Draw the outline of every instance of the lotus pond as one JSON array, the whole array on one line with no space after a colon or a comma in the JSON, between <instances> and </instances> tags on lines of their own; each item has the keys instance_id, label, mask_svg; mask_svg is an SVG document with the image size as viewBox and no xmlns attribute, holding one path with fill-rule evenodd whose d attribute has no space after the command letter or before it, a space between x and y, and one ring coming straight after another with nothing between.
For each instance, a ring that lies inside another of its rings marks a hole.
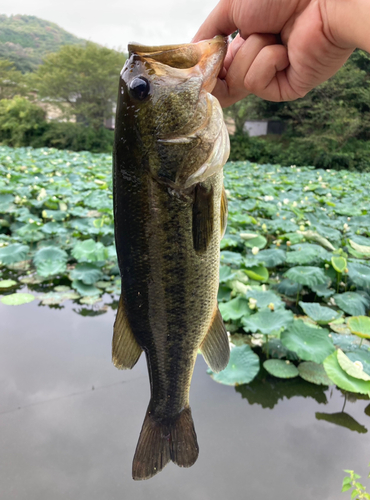
<instances>
[{"instance_id":1,"label":"lotus pond","mask_svg":"<svg viewBox=\"0 0 370 500\"><path fill-rule=\"evenodd\" d=\"M240 385L252 382L263 369L274 377L286 379L300 377L310 383L327 386L335 384L344 391L370 395L370 319L367 314L370 304L370 174L357 174L344 171L317 170L307 167L285 167L237 162L225 165L225 183L229 204L228 230L221 244L219 307L231 335L232 351L229 366L219 374L211 374L216 381L230 385ZM0 283L1 303L8 305L20 305L33 300L55 308L63 308L64 301L74 301L79 314L94 315L103 314L109 306L115 309L120 287L120 281L115 250L112 210L111 156L43 149L14 149L2 147L0 151ZM101 300L110 296L110 303Z\"/></svg>"},{"instance_id":2,"label":"lotus pond","mask_svg":"<svg viewBox=\"0 0 370 500\"><path fill-rule=\"evenodd\" d=\"M272 409L280 402L301 396L319 405L334 401L333 412L314 411L315 419L363 434L368 431L362 420L370 415L369 397L370 393L370 270L370 174L357 174L344 171L317 170L307 167L286 167L238 162L225 165L225 183L229 204L228 230L221 244L219 307L230 334L231 358L228 367L219 374L208 373L220 384L235 386L235 391L251 405ZM59 329L49 314L61 315L73 324L81 316L97 325L104 317L109 325L109 345L114 312L120 290L120 282L115 250L112 205L111 156L84 152L76 153L46 149L0 147L0 303L3 325L16 324L14 335L25 327L18 325L23 316L17 311L30 311L39 318L48 317L48 335ZM355 400L358 410L347 413L343 409ZM231 389L224 387L222 397L228 399Z\"/></svg>"}]
</instances>

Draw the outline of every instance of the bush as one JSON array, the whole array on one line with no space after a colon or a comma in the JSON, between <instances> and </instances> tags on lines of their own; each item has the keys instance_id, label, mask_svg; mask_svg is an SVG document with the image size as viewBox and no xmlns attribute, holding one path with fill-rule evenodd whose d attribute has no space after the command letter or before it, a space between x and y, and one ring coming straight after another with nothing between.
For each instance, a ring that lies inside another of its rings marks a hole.
<instances>
[{"instance_id":1,"label":"bush","mask_svg":"<svg viewBox=\"0 0 370 500\"><path fill-rule=\"evenodd\" d=\"M12 100L4 99L0 101L0 142L8 146L17 147L27 146L37 137L41 136L46 128L45 113L40 107L23 97L15 96Z\"/></svg>"},{"instance_id":2,"label":"bush","mask_svg":"<svg viewBox=\"0 0 370 500\"><path fill-rule=\"evenodd\" d=\"M284 166L295 165L311 165L317 168L344 169L351 171L366 172L370 172L370 142L366 141L356 140L348 141L342 149L336 150L336 141L324 141L313 135L306 138L296 138L284 136L276 137L250 137L246 134L236 134L230 137L231 146L230 161L243 161L248 160L252 162L261 163L280 164Z\"/></svg>"},{"instance_id":3,"label":"bush","mask_svg":"<svg viewBox=\"0 0 370 500\"><path fill-rule=\"evenodd\" d=\"M96 130L91 127L87 127L81 124L66 122L49 122L42 136L37 138L30 144L34 147L53 147L59 149L66 149L76 151L88 150L95 153L110 152L112 151L114 132L102 127Z\"/></svg>"}]
</instances>

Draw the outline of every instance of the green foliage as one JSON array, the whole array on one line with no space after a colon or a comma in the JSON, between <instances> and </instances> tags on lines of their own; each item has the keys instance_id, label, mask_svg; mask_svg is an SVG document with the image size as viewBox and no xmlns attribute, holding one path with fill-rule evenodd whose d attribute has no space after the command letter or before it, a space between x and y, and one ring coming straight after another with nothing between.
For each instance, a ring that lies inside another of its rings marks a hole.
<instances>
[{"instance_id":1,"label":"green foliage","mask_svg":"<svg viewBox=\"0 0 370 500\"><path fill-rule=\"evenodd\" d=\"M7 145L17 147L29 145L33 138L41 136L44 131L46 125L45 118L45 113L40 107L23 97L17 96L10 100L4 99L0 101L0 142Z\"/></svg>"},{"instance_id":2,"label":"green foliage","mask_svg":"<svg viewBox=\"0 0 370 500\"><path fill-rule=\"evenodd\" d=\"M275 359L267 360L263 363L263 368L265 368L267 372L274 376L278 378L283 378L285 379L297 377L299 374L298 370L295 365L290 363L288 360L286 361Z\"/></svg>"},{"instance_id":3,"label":"green foliage","mask_svg":"<svg viewBox=\"0 0 370 500\"><path fill-rule=\"evenodd\" d=\"M357 474L352 470L344 470L348 475L343 479L342 486L342 493L347 491L352 490L351 495L351 500L370 500L370 495L366 491L366 487L358 481L362 477ZM370 478L370 472L368 476Z\"/></svg>"},{"instance_id":4,"label":"green foliage","mask_svg":"<svg viewBox=\"0 0 370 500\"><path fill-rule=\"evenodd\" d=\"M231 160L238 161L246 159L260 163L269 163L287 165L312 165L318 168L345 169L362 172L370 170L370 57L365 51L357 50L335 76L311 91L303 98L295 101L279 103L265 101L251 95L225 112L235 120L236 133L231 139ZM278 119L286 125L286 131L281 137L273 136L262 138L249 137L242 133L243 123L248 119Z\"/></svg>"},{"instance_id":5,"label":"green foliage","mask_svg":"<svg viewBox=\"0 0 370 500\"><path fill-rule=\"evenodd\" d=\"M248 383L254 379L258 373L260 368L260 363L259 358L248 345L243 345L241 346L235 346L231 349L229 362L226 368L222 371L218 373L213 373L210 369L208 372L214 380L220 383L233 386Z\"/></svg>"},{"instance_id":6,"label":"green foliage","mask_svg":"<svg viewBox=\"0 0 370 500\"><path fill-rule=\"evenodd\" d=\"M78 38L62 29L58 25L33 16L19 15L13 15L8 17L5 15L0 15L0 59L7 59L14 63L17 69L23 72L33 71L37 66L41 64L43 58L47 53L56 52L62 45L85 44L84 40Z\"/></svg>"},{"instance_id":7,"label":"green foliage","mask_svg":"<svg viewBox=\"0 0 370 500\"><path fill-rule=\"evenodd\" d=\"M32 82L41 98L46 98L60 108L64 117L69 118L74 115L77 121L97 129L103 125L105 119L111 118L114 104L117 98L118 76L125 60L125 56L119 52L88 42L85 47L71 45L62 47L59 52L46 56L42 64L33 75Z\"/></svg>"},{"instance_id":8,"label":"green foliage","mask_svg":"<svg viewBox=\"0 0 370 500\"><path fill-rule=\"evenodd\" d=\"M26 91L25 79L21 72L15 69L13 63L9 61L4 59L0 59L0 100L5 99L10 99L18 95L23 95Z\"/></svg>"}]
</instances>

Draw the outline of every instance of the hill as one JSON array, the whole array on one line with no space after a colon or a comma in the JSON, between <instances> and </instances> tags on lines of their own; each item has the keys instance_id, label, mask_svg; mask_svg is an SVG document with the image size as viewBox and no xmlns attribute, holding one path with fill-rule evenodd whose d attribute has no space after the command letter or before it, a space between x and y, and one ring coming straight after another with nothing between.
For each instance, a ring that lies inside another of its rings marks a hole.
<instances>
[{"instance_id":1,"label":"hill","mask_svg":"<svg viewBox=\"0 0 370 500\"><path fill-rule=\"evenodd\" d=\"M35 16L19 15L10 16L0 15L0 58L10 60L15 64L16 68L24 73L33 70L41 63L44 56L49 53L58 51L61 46L75 44L84 44L85 40L78 38L59 27L57 24L46 21Z\"/></svg>"}]
</instances>

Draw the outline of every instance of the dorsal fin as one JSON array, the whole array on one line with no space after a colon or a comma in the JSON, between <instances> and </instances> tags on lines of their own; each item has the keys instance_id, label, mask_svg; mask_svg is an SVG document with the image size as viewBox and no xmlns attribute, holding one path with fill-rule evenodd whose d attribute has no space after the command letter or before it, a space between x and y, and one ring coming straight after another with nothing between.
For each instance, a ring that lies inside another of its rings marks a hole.
<instances>
[{"instance_id":1,"label":"dorsal fin","mask_svg":"<svg viewBox=\"0 0 370 500\"><path fill-rule=\"evenodd\" d=\"M216 308L214 316L207 334L202 343L200 349L205 360L213 372L221 372L227 365L229 360L230 352L228 336L218 306Z\"/></svg>"},{"instance_id":2,"label":"dorsal fin","mask_svg":"<svg viewBox=\"0 0 370 500\"><path fill-rule=\"evenodd\" d=\"M137 363L142 351L135 338L130 327L126 314L123 301L121 296L119 303L116 319L114 325L114 330L112 344L112 359L115 366L120 369L130 369Z\"/></svg>"}]
</instances>

